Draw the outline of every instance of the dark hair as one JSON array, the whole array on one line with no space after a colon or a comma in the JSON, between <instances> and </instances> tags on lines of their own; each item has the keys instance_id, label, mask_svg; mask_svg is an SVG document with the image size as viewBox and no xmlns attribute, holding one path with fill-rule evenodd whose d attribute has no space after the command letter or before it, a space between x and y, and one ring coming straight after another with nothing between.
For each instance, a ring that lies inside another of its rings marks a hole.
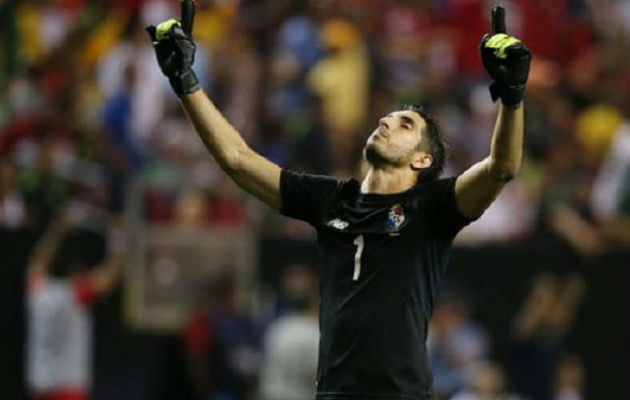
<instances>
[{"instance_id":1,"label":"dark hair","mask_svg":"<svg viewBox=\"0 0 630 400\"><path fill-rule=\"evenodd\" d=\"M401 109L415 112L421 116L425 121L426 127L422 133L423 139L420 144L420 149L427 152L432 156L433 160L432 164L427 168L420 171L418 177L418 183L431 181L437 179L443 171L446 159L446 143L443 137L441 129L437 120L434 116L427 112L423 107L415 105L405 104Z\"/></svg>"},{"instance_id":2,"label":"dark hair","mask_svg":"<svg viewBox=\"0 0 630 400\"><path fill-rule=\"evenodd\" d=\"M61 240L53 259L49 272L52 277L57 278L68 278L75 274L87 271L100 262L105 257L105 239L103 235L86 229L75 228L65 234Z\"/></svg>"}]
</instances>

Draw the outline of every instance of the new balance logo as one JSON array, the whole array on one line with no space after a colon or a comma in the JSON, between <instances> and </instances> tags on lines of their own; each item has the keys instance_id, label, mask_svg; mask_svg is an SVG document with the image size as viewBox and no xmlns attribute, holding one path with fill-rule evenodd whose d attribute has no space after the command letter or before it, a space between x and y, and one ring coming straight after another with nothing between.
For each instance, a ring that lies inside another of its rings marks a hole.
<instances>
[{"instance_id":1,"label":"new balance logo","mask_svg":"<svg viewBox=\"0 0 630 400\"><path fill-rule=\"evenodd\" d=\"M329 226L339 230L343 230L349 226L349 223L338 218L335 218L327 223L327 226Z\"/></svg>"}]
</instances>

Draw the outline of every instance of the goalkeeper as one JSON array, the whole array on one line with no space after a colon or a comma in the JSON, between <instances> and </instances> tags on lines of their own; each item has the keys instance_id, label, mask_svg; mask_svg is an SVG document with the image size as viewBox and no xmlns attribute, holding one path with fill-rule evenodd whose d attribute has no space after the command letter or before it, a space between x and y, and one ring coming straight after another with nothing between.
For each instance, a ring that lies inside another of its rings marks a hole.
<instances>
[{"instance_id":1,"label":"goalkeeper","mask_svg":"<svg viewBox=\"0 0 630 400\"><path fill-rule=\"evenodd\" d=\"M493 81L490 87L491 98L501 102L488 156L457 177L439 178L445 159L444 144L436 121L421 108L409 107L385 115L367 139L363 153L370 168L362 182L294 172L279 167L253 151L203 92L192 69L195 47L191 36L194 10L192 0L182 1L182 22L172 20L147 28L155 49L158 62L203 142L220 166L243 189L287 216L307 221L317 229L321 283L320 338L316 387L318 400L349 399L388 399L427 400L432 398L432 377L428 364L425 344L429 321L454 237L466 225L480 216L517 172L521 164L523 133L523 100L531 56L529 50L517 39L506 34L503 7L494 7L492 14L492 34L483 37L480 44L481 59Z\"/></svg>"}]
</instances>

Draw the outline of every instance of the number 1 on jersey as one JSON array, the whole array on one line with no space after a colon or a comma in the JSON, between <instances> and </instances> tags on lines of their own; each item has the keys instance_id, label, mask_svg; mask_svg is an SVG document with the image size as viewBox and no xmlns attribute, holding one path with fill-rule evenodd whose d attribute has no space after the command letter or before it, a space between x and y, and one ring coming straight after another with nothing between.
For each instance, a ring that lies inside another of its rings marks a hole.
<instances>
[{"instance_id":1,"label":"number 1 on jersey","mask_svg":"<svg viewBox=\"0 0 630 400\"><path fill-rule=\"evenodd\" d=\"M358 235L352 243L357 246L357 249L354 256L354 266L353 281L357 281L359 277L361 268L361 257L364 246L364 239L363 235Z\"/></svg>"}]
</instances>

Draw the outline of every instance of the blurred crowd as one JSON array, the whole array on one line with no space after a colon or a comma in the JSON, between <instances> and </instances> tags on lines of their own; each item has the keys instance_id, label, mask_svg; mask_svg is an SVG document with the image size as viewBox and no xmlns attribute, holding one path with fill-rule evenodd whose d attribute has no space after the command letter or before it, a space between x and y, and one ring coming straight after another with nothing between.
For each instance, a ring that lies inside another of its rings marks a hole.
<instances>
[{"instance_id":1,"label":"blurred crowd","mask_svg":"<svg viewBox=\"0 0 630 400\"><path fill-rule=\"evenodd\" d=\"M428 343L429 358L434 374L434 384L437 398L457 400L507 400L530 399L577 400L585 398L585 377L584 366L580 358L567 350L566 338L583 298L586 287L584 280L575 274L560 278L544 271L535 277L527 295L510 325L506 327L504 340L508 343L507 357L501 364L492 358L492 339L484 326L474 318L470 300L461 290L443 294L432 318Z\"/></svg>"},{"instance_id":2,"label":"blurred crowd","mask_svg":"<svg viewBox=\"0 0 630 400\"><path fill-rule=\"evenodd\" d=\"M503 337L493 337L478 316L481 310L474 306L474 295L456 284L442 293L431 320L427 345L429 360L434 376L435 400L585 400L585 367L581 358L569 349L566 339L584 298L586 283L580 276L573 274L562 276L543 271L535 276L513 319L502 331ZM223 304L212 312L202 312L190 320L184 335L195 390L201 399L313 400L314 396L319 336L317 314L318 310L317 279L313 269L307 265L294 263L283 268L277 292L266 305L265 311L252 318L244 318L234 311L234 299L232 290L222 291ZM507 355L498 360L493 341L507 343Z\"/></svg>"},{"instance_id":3,"label":"blurred crowd","mask_svg":"<svg viewBox=\"0 0 630 400\"><path fill-rule=\"evenodd\" d=\"M446 174L457 174L487 154L496 111L487 93L488 78L478 57L477 42L489 25L490 1L470 0L217 1L199 0L194 35L197 47L195 67L206 91L253 148L282 166L301 170L361 177L361 148L379 117L405 103L422 104L439 117L451 150ZM0 224L12 228L41 229L56 209L70 199L87 208L122 211L127 184L139 176L150 183L145 195L147 218L164 222L178 217L198 223L256 224L267 210L249 206L247 198L230 183L211 160L192 131L158 68L144 27L179 14L178 2L165 0L103 1L69 0L6 1L1 4L0 117ZM628 49L630 14L623 1L606 0L506 1L509 32L521 38L534 53L526 101L525 161L521 173L480 221L461 235L460 242L477 243L556 238L588 254L624 244L630 231L630 128L628 122L630 77ZM185 182L186 190L176 193L160 188L166 182ZM298 229L285 222L271 226L283 230Z\"/></svg>"},{"instance_id":4,"label":"blurred crowd","mask_svg":"<svg viewBox=\"0 0 630 400\"><path fill-rule=\"evenodd\" d=\"M159 69L144 27L180 14L177 0L6 0L0 3L0 212L0 228L13 231L43 232L62 209L75 222L124 213L131 193L140 181L144 217L151 222L255 229L273 235L313 234L301 224L278 217L236 188L211 159L196 136ZM457 174L487 155L496 112L487 89L489 81L478 56L477 43L490 26L490 10L495 0L197 0L195 69L207 93L254 149L285 168L344 176L361 177L361 148L380 117L404 103L422 104L439 119L450 146L447 175ZM526 135L523 169L481 219L461 233L459 244L533 242L568 246L587 256L628 245L630 234L630 9L624 0L506 0L508 32L522 39L534 53L526 99ZM193 320L187 332L194 374L203 398L213 384L207 381L209 365L194 360L215 343L236 366L258 365L267 386L258 389L264 398L282 400L277 391L293 382L309 382L314 365L291 359L297 354L312 357L316 325L311 279L298 269L290 276L287 302L297 312L273 321L266 342L251 337L247 323L221 315ZM579 279L556 284L547 276L538 279L514 326L515 355L525 358L514 365L546 367L537 383L509 381L516 394L538 399L564 399L580 399L583 370L579 360L555 351L580 296ZM506 371L488 359L489 339L481 326L470 321L463 303L455 298L437 309L430 344L438 394L460 400L517 398L503 391ZM241 399L252 371L245 367L239 373L224 373L225 393L217 391L212 399ZM249 346L276 349L277 357L258 362ZM211 323L227 336L215 335L211 344L203 333ZM289 389L287 399L311 398L297 386ZM220 304L231 310L228 284ZM286 337L296 338L285 355ZM301 287L302 295L290 291L291 284Z\"/></svg>"}]
</instances>

